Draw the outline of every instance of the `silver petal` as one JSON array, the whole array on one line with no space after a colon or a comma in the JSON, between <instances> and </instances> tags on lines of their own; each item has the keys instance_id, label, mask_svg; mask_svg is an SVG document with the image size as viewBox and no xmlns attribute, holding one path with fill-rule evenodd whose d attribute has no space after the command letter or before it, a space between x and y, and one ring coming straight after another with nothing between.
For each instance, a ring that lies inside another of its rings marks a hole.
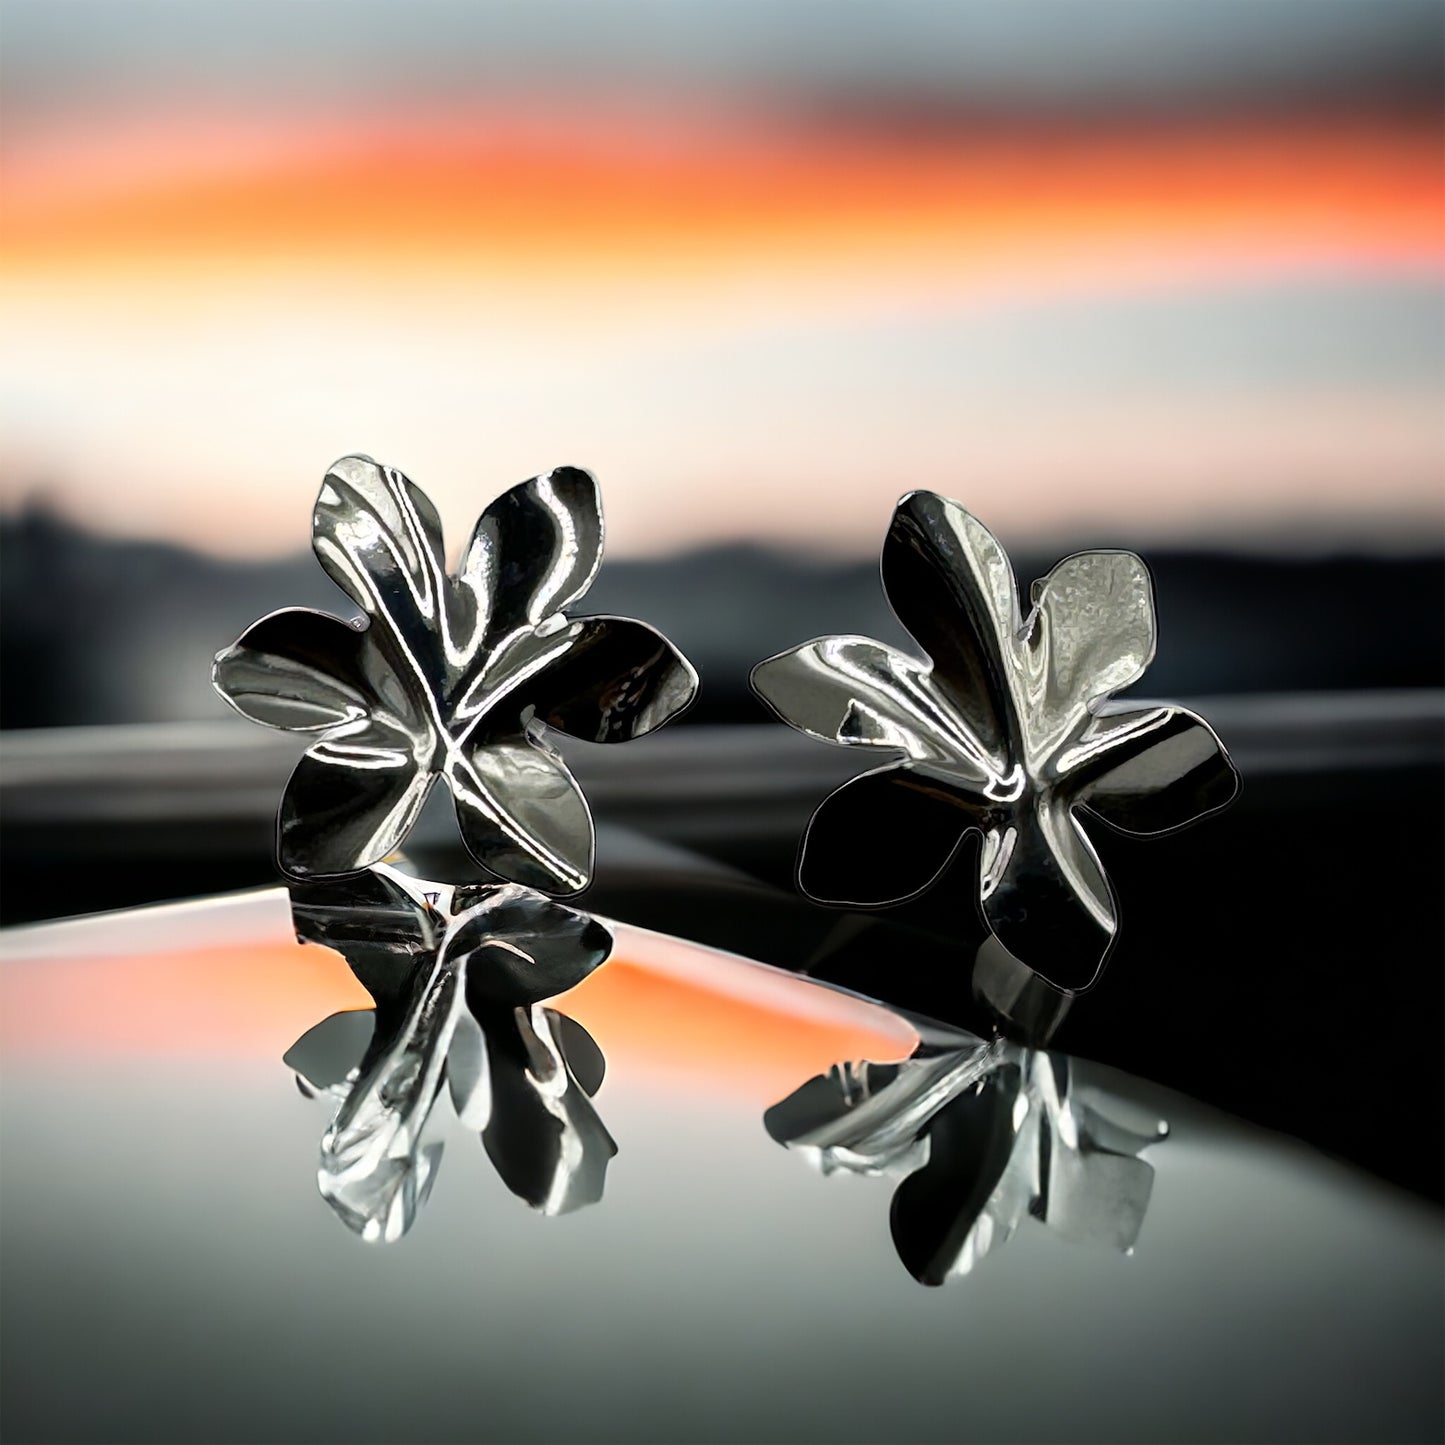
<instances>
[{"instance_id":1,"label":"silver petal","mask_svg":"<svg viewBox=\"0 0 1445 1445\"><path fill-rule=\"evenodd\" d=\"M1201 717L1178 705L1154 705L1115 710L1100 716L1093 725L1105 746L1081 768L1087 775L1078 797L1090 810L1119 831L1146 836L1163 834L1188 825L1230 803L1239 792L1239 779L1215 733ZM1088 734L1080 746L1089 744Z\"/></svg>"},{"instance_id":2,"label":"silver petal","mask_svg":"<svg viewBox=\"0 0 1445 1445\"><path fill-rule=\"evenodd\" d=\"M926 890L946 868L972 820L955 806L955 796L905 764L880 769L844 783L820 804L808 826L798 866L798 883L803 892L816 901L837 905L882 906L906 900ZM897 846L895 840L906 840L906 846Z\"/></svg>"},{"instance_id":3,"label":"silver petal","mask_svg":"<svg viewBox=\"0 0 1445 1445\"><path fill-rule=\"evenodd\" d=\"M502 741L490 741L467 752L451 750L443 773L453 793L462 838L470 854L483 866L501 878L547 892L571 894L585 887L591 878L595 841L594 827L587 802L566 764L556 754L525 737Z\"/></svg>"},{"instance_id":4,"label":"silver petal","mask_svg":"<svg viewBox=\"0 0 1445 1445\"><path fill-rule=\"evenodd\" d=\"M444 1081L448 1050L465 1002L464 964L444 948L433 959L430 970L417 974L410 1003L399 1027L388 1037L377 1041L324 1135L318 1177L322 1194L348 1226L371 1242L391 1242L409 1228L430 1187L442 1148L425 1149L427 1124Z\"/></svg>"},{"instance_id":5,"label":"silver petal","mask_svg":"<svg viewBox=\"0 0 1445 1445\"><path fill-rule=\"evenodd\" d=\"M663 635L644 623L623 617L586 616L571 623L567 651L541 671L531 692L537 718L548 726L579 739L598 743L627 741L652 731L682 712L696 696L698 677L691 665Z\"/></svg>"},{"instance_id":6,"label":"silver petal","mask_svg":"<svg viewBox=\"0 0 1445 1445\"><path fill-rule=\"evenodd\" d=\"M1034 610L1028 622L1021 675L1027 692L1021 701L1035 749L1044 754L1078 731L1087 720L1089 703L1132 685L1142 676L1155 652L1155 627L1152 583L1146 566L1137 555L1124 551L1091 551L1067 557L1033 587Z\"/></svg>"},{"instance_id":7,"label":"silver petal","mask_svg":"<svg viewBox=\"0 0 1445 1445\"><path fill-rule=\"evenodd\" d=\"M581 1033L581 1026L552 1010L536 1005L519 1007L488 1019L493 1110L481 1140L494 1167L509 1189L545 1216L569 1213L601 1200L608 1166L618 1149L571 1067L565 1048L568 1026Z\"/></svg>"},{"instance_id":8,"label":"silver petal","mask_svg":"<svg viewBox=\"0 0 1445 1445\"><path fill-rule=\"evenodd\" d=\"M230 705L248 719L276 728L299 731L324 729L367 717L378 705L364 666L366 634L337 618L304 607L276 611L252 625L235 644L216 655L212 675L213 686Z\"/></svg>"},{"instance_id":9,"label":"silver petal","mask_svg":"<svg viewBox=\"0 0 1445 1445\"><path fill-rule=\"evenodd\" d=\"M284 871L297 878L348 873L379 863L397 849L417 819L434 780L413 754L414 738L377 720L366 719L337 731L309 749L299 762L284 792L278 820L278 859Z\"/></svg>"},{"instance_id":10,"label":"silver petal","mask_svg":"<svg viewBox=\"0 0 1445 1445\"><path fill-rule=\"evenodd\" d=\"M1014 572L1003 549L988 529L956 502L929 492L912 492L898 502L882 553L882 576L888 599L899 619L932 659L938 685L945 690L982 744L993 753L1004 754L1016 729L1007 661L1021 626Z\"/></svg>"},{"instance_id":11,"label":"silver petal","mask_svg":"<svg viewBox=\"0 0 1445 1445\"><path fill-rule=\"evenodd\" d=\"M1116 910L1110 887L1090 842L1079 827L1066 801L1057 795L1040 795L1027 807L1017 809L986 835L983 852L983 912L992 932L1009 952L1021 960L1047 960L1047 979L1068 992L1082 991L1096 980L1116 930Z\"/></svg>"},{"instance_id":12,"label":"silver petal","mask_svg":"<svg viewBox=\"0 0 1445 1445\"><path fill-rule=\"evenodd\" d=\"M790 725L822 741L845 745L863 745L898 749L914 760L969 760L973 774L981 783L990 775L984 747L952 703L934 685L931 667L882 643L856 636L818 638L756 665L751 676L752 687L768 706Z\"/></svg>"},{"instance_id":13,"label":"silver petal","mask_svg":"<svg viewBox=\"0 0 1445 1445\"><path fill-rule=\"evenodd\" d=\"M465 893L458 898L459 913L452 927L450 948L472 953L470 995L490 1007L530 1006L568 991L590 975L610 954L613 940L607 928L591 915L554 902L523 886L486 887L480 907L465 908Z\"/></svg>"},{"instance_id":14,"label":"silver petal","mask_svg":"<svg viewBox=\"0 0 1445 1445\"><path fill-rule=\"evenodd\" d=\"M563 466L514 486L485 509L463 554L457 581L476 597L486 622L486 645L491 649L519 628L535 626L577 600L589 588L600 564L605 531L596 480L584 470Z\"/></svg>"},{"instance_id":15,"label":"silver petal","mask_svg":"<svg viewBox=\"0 0 1445 1445\"><path fill-rule=\"evenodd\" d=\"M333 464L323 482L313 516L313 549L326 572L370 619L376 643L399 673L406 690L440 691L462 670L465 659L448 646L448 601L453 591L446 573L441 525L432 501L399 470L379 465L367 456L348 456Z\"/></svg>"}]
</instances>

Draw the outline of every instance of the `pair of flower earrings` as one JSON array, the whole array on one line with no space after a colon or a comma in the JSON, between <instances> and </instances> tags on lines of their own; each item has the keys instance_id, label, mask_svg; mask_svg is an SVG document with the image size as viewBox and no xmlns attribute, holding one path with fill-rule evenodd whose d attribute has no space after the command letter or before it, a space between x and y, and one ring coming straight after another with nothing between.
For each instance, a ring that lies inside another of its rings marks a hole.
<instances>
[{"instance_id":1,"label":"pair of flower earrings","mask_svg":"<svg viewBox=\"0 0 1445 1445\"><path fill-rule=\"evenodd\" d=\"M1043 977L1077 991L1095 979L1116 934L1116 902L1084 825L1094 819L1136 836L1169 832L1229 803L1239 781L1214 731L1178 705L1110 700L1141 677L1156 648L1152 585L1143 560L1125 550L1075 553L1034 584L1025 614L1011 564L994 536L956 501L917 491L899 501L883 548L882 579L891 606L929 661L861 636L824 636L757 664L752 687L786 724L825 742L864 749L889 760L836 789L816 810L799 851L798 886L818 903L873 908L905 901L941 878L966 834L981 833L977 895L986 925L1007 950ZM242 715L268 726L316 734L282 795L277 850L282 871L302 881L360 872L382 862L404 842L438 776L450 787L465 848L489 875L551 895L573 895L591 881L596 836L586 800L547 732L604 744L639 738L684 711L697 692L697 671L663 635L640 620L569 614L595 578L604 545L599 488L587 471L562 467L509 489L482 512L454 575L447 572L437 510L405 474L363 456L345 456L326 473L313 516L313 547L325 571L364 614L357 624L296 607L267 615L215 659L214 687Z\"/></svg>"}]
</instances>

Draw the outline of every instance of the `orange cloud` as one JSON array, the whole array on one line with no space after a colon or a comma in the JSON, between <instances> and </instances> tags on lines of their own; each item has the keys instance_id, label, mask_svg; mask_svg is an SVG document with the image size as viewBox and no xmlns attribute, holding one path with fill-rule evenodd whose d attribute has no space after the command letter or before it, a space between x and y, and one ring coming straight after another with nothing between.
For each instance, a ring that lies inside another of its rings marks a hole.
<instances>
[{"instance_id":1,"label":"orange cloud","mask_svg":"<svg viewBox=\"0 0 1445 1445\"><path fill-rule=\"evenodd\" d=\"M1126 246L1135 257L1139 237L1225 265L1235 250L1438 263L1445 251L1435 128L1406 122L1201 123L1141 129L932 130L920 135L867 135L837 127L661 129L579 117L570 125L471 114L426 123L333 122L214 130L177 117L166 128L12 149L5 228L7 267L13 272L166 268L177 264L400 272L688 276L762 265L805 269L851 261L925 258L982 270L1027 260L1046 270L1076 266L1089 255Z\"/></svg>"}]
</instances>

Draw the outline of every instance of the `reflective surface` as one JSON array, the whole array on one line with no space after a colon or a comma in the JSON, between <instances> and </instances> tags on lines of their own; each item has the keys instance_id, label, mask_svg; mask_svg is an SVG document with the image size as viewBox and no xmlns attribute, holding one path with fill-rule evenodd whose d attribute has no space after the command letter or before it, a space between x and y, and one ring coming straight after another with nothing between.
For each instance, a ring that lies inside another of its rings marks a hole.
<instances>
[{"instance_id":1,"label":"reflective surface","mask_svg":"<svg viewBox=\"0 0 1445 1445\"><path fill-rule=\"evenodd\" d=\"M583 1024L607 1055L606 1126L619 1143L602 1206L549 1220L522 1206L448 1106L433 1112L448 1147L444 1174L412 1232L394 1248L367 1248L319 1207L312 1178L319 1119L294 1095L278 1057L316 1019L370 1002L346 961L324 947L295 945L289 900L279 892L1 938L0 1380L7 1438L30 1441L238 1442L585 1441L1408 1441L1438 1434L1445 1310L1440 1212L1284 1138L1100 1066L1071 1060L1071 1099L1107 1094L1110 1110L1170 1122L1135 1254L1072 1244L1056 1227L1025 1223L966 1278L925 1291L900 1267L887 1222L895 1179L824 1179L767 1137L761 1114L838 1059L905 1060L920 1043L915 1022L795 977L618 924L611 957L552 1006ZM1271 1047L1259 1036L1221 1042L1221 1068L1234 1050Z\"/></svg>"},{"instance_id":2,"label":"reflective surface","mask_svg":"<svg viewBox=\"0 0 1445 1445\"><path fill-rule=\"evenodd\" d=\"M603 525L597 485L587 472L561 467L502 493L481 515L454 577L446 571L440 522L429 499L399 471L358 455L337 461L322 484L313 519L313 548L327 574L365 614L360 628L308 609L289 608L262 619L215 659L214 686L242 715L272 727L322 733L295 770L283 796L277 829L281 868L298 878L351 872L383 861L406 837L438 775L452 791L464 844L477 863L505 879L553 893L575 893L591 879L594 833L588 805L565 763L545 741L543 726L594 742L626 741L659 726L687 706L696 692L697 674L664 637L643 623L620 617L568 618L563 611L584 595L601 564Z\"/></svg>"},{"instance_id":3,"label":"reflective surface","mask_svg":"<svg viewBox=\"0 0 1445 1445\"><path fill-rule=\"evenodd\" d=\"M839 1171L902 1178L891 1205L891 1229L900 1260L917 1281L931 1286L970 1273L984 1256L1009 1240L1028 1216L1042 1222L1066 1239L1132 1251L1143 1224L1155 1172L1138 1154L1168 1136L1163 1120L1127 1123L1111 1116L1109 1096L1097 1090L1089 1101L1074 1096L1068 1057L960 1035L955 1039L928 1040L913 1057L899 1064L839 1064L769 1110L764 1121L773 1138L806 1156L825 1176Z\"/></svg>"},{"instance_id":4,"label":"reflective surface","mask_svg":"<svg viewBox=\"0 0 1445 1445\"><path fill-rule=\"evenodd\" d=\"M375 1010L336 1012L309 1030L285 1055L304 1092L332 1097L336 1111L321 1141L319 1190L342 1222L369 1242L392 1242L409 1230L430 1193L443 1153L442 1131L431 1120L444 1092L462 1124L478 1133L494 1166L513 1191L545 1214L563 1213L600 1199L614 1144L590 1103L606 1067L594 1041L582 1026L540 1003L578 984L608 956L612 937L598 921L515 885L451 889L381 867L346 879L292 889L297 937L338 950L376 1002Z\"/></svg>"},{"instance_id":5,"label":"reflective surface","mask_svg":"<svg viewBox=\"0 0 1445 1445\"><path fill-rule=\"evenodd\" d=\"M861 636L819 638L757 665L753 687L786 723L823 741L904 753L904 760L852 779L823 802L809 824L799 865L799 885L819 901L868 907L894 903L921 892L943 872L967 830L983 834L978 896L987 924L1006 949L1061 988L1076 991L1094 982L1117 930L1115 898L1075 809L1130 834L1169 832L1231 801L1238 778L1213 731L1196 715L1177 705L1106 701L1141 677L1155 650L1152 586L1142 560L1127 551L1086 552L1067 558L1032 587L1032 611L1023 616L1012 566L994 537L956 501L916 491L899 502L883 552L883 579L891 606L931 659L928 664Z\"/></svg>"}]
</instances>

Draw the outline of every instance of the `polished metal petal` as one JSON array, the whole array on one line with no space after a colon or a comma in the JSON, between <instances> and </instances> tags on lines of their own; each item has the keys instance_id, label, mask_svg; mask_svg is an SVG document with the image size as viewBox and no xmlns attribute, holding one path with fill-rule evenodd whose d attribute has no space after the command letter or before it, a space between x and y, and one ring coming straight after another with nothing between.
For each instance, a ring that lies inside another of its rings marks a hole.
<instances>
[{"instance_id":1,"label":"polished metal petal","mask_svg":"<svg viewBox=\"0 0 1445 1445\"><path fill-rule=\"evenodd\" d=\"M595 844L594 826L586 800L565 762L549 748L521 736L515 739L490 741L465 752L456 750L448 757L444 774L453 794L462 837L470 855L491 872L529 887L557 894L571 894L585 887L591 876Z\"/></svg>"},{"instance_id":2,"label":"polished metal petal","mask_svg":"<svg viewBox=\"0 0 1445 1445\"><path fill-rule=\"evenodd\" d=\"M952 803L952 796L937 783L905 764L883 768L848 781L822 801L809 824L798 865L798 883L802 891L817 901L834 905L879 906L917 895L929 887L947 866L963 838L969 820ZM907 847L892 846L895 839L907 839Z\"/></svg>"},{"instance_id":3,"label":"polished metal petal","mask_svg":"<svg viewBox=\"0 0 1445 1445\"><path fill-rule=\"evenodd\" d=\"M485 509L464 552L458 576L459 584L477 596L480 611L487 619L487 646L492 649L516 631L535 627L578 600L590 586L601 562L604 534L600 495L595 479L583 469L561 467L509 489Z\"/></svg>"},{"instance_id":4,"label":"polished metal petal","mask_svg":"<svg viewBox=\"0 0 1445 1445\"><path fill-rule=\"evenodd\" d=\"M310 1029L283 1055L283 1063L294 1071L303 1092L312 1097L327 1093L339 1101L346 1097L357 1075L360 1060L364 1057L375 1032L376 1010L361 1009L334 1013Z\"/></svg>"},{"instance_id":5,"label":"polished metal petal","mask_svg":"<svg viewBox=\"0 0 1445 1445\"><path fill-rule=\"evenodd\" d=\"M332 949L342 955L361 984L377 1003L385 1024L399 1017L406 1005L412 975L428 967L450 925L451 916L463 907L453 899L458 891L447 885L425 882L385 865L358 873L290 885L293 924L299 940ZM495 886L467 895L468 903L483 903Z\"/></svg>"},{"instance_id":6,"label":"polished metal petal","mask_svg":"<svg viewBox=\"0 0 1445 1445\"><path fill-rule=\"evenodd\" d=\"M1096 720L1104 742L1097 766L1088 756L1079 761L1085 774L1078 795L1091 812L1121 831L1146 836L1169 833L1229 804L1238 789L1238 779L1217 736L1205 721L1187 709L1172 704L1120 709Z\"/></svg>"},{"instance_id":7,"label":"polished metal petal","mask_svg":"<svg viewBox=\"0 0 1445 1445\"><path fill-rule=\"evenodd\" d=\"M928 664L862 637L821 638L761 663L752 674L757 693L792 727L826 741L895 749L905 761L847 784L817 809L801 850L798 881L806 894L823 901L874 907L904 901L942 873L962 832L981 834L977 903L991 930L1011 953L1067 993L1093 984L1117 932L1115 900L1082 824L1092 814L1123 830L1147 835L1179 827L1231 801L1239 782L1217 738L1200 719L1173 704L1113 704L1111 694L1138 681L1155 652L1153 589L1144 562L1128 551L1095 551L1067 558L1033 586L1031 612L1021 616L1014 574L998 541L958 503L921 491L901 499L883 549L883 578L894 611L932 659Z\"/></svg>"},{"instance_id":8,"label":"polished metal petal","mask_svg":"<svg viewBox=\"0 0 1445 1445\"><path fill-rule=\"evenodd\" d=\"M472 892L459 890L454 903L456 914L451 931L451 947L472 956L471 974L474 984L470 998L474 1009L529 1007L573 989L606 960L612 949L610 931L591 914L552 904L540 908L537 893L512 884L487 890L479 905L471 903Z\"/></svg>"},{"instance_id":9,"label":"polished metal petal","mask_svg":"<svg viewBox=\"0 0 1445 1445\"><path fill-rule=\"evenodd\" d=\"M393 852L413 825L432 780L441 776L455 796L464 841L478 863L502 878L557 893L576 892L591 880L593 849L592 819L571 775L541 735L549 726L595 742L624 741L653 730L685 708L696 694L697 674L664 637L643 624L617 617L569 618L561 611L585 593L600 563L604 530L596 482L584 471L563 467L512 488L486 508L454 578L446 570L441 526L433 504L402 472L358 455L335 462L323 483L313 519L314 549L324 569L366 616L360 630L326 615L295 608L263 620L217 658L212 678L218 691L245 716L274 727L325 732L298 767L282 803L278 853L283 870L299 879L363 870Z\"/></svg>"},{"instance_id":10,"label":"polished metal petal","mask_svg":"<svg viewBox=\"0 0 1445 1445\"><path fill-rule=\"evenodd\" d=\"M283 870L297 878L348 873L381 862L398 849L418 818L434 779L416 760L413 736L377 720L365 719L332 732L303 755L286 786L278 818L278 859Z\"/></svg>"},{"instance_id":11,"label":"polished metal petal","mask_svg":"<svg viewBox=\"0 0 1445 1445\"><path fill-rule=\"evenodd\" d=\"M751 674L752 687L771 709L792 726L824 742L899 749L915 760L954 761L976 745L974 735L947 698L933 685L930 667L886 645L863 637L841 636L816 639L757 665ZM972 776L982 785L990 774L989 761L982 755L975 760Z\"/></svg>"},{"instance_id":12,"label":"polished metal petal","mask_svg":"<svg viewBox=\"0 0 1445 1445\"><path fill-rule=\"evenodd\" d=\"M435 1106L445 1096L466 1128L476 1131L507 1186L544 1213L561 1213L600 1199L607 1162L617 1151L588 1098L602 1080L602 1054L584 1028L539 1001L565 992L587 977L610 953L611 935L600 922L516 885L458 888L424 882L382 867L349 877L293 887L291 903L299 937L340 950L377 1003L374 1011L334 1015L306 1033L285 1056L306 1093L335 1098L337 1109L321 1143L319 1191L347 1226L370 1242L390 1242L410 1229L434 1182L445 1146Z\"/></svg>"},{"instance_id":13,"label":"polished metal petal","mask_svg":"<svg viewBox=\"0 0 1445 1445\"><path fill-rule=\"evenodd\" d=\"M1134 1249L1152 1192L1153 1168L1139 1154L1168 1136L1168 1125L1155 1119L1137 1125L1116 1117L1123 1106L1097 1091L1087 1098L1074 1091L1068 1058L997 1039L987 1042L962 1033L927 1043L902 1064L844 1064L809 1081L766 1113L764 1122L773 1139L800 1153L825 1174L843 1172L899 1178L889 1217L898 1258L918 1282L932 1286L969 1273L1032 1217L1071 1241Z\"/></svg>"},{"instance_id":14,"label":"polished metal petal","mask_svg":"<svg viewBox=\"0 0 1445 1445\"><path fill-rule=\"evenodd\" d=\"M1025 685L1019 708L1030 720L1029 738L1034 749L1043 756L1051 754L1060 739L1074 736L1089 720L1088 705L1138 681L1156 651L1152 583L1145 563L1135 554L1122 551L1094 551L1074 555L1062 561L1032 589L1034 606L1025 633L1022 665L1015 674Z\"/></svg>"},{"instance_id":15,"label":"polished metal petal","mask_svg":"<svg viewBox=\"0 0 1445 1445\"><path fill-rule=\"evenodd\" d=\"M408 1230L429 1187L441 1154L440 1142L428 1137L426 1131L435 1101L443 1085L448 1051L465 998L465 964L442 948L429 971L416 979L410 1004L397 1031L376 1041L322 1138L318 1180L322 1195L348 1226L370 1242L390 1242Z\"/></svg>"},{"instance_id":16,"label":"polished metal petal","mask_svg":"<svg viewBox=\"0 0 1445 1445\"><path fill-rule=\"evenodd\" d=\"M1002 757L1015 730L1007 657L1020 626L1015 577L1005 552L990 532L960 505L930 492L916 491L900 498L882 551L882 577L888 600L896 615L932 661L937 683L963 716L980 751Z\"/></svg>"},{"instance_id":17,"label":"polished metal petal","mask_svg":"<svg viewBox=\"0 0 1445 1445\"><path fill-rule=\"evenodd\" d=\"M333 464L322 485L313 514L313 549L324 570L367 617L375 643L396 670L408 695L415 697L446 690L464 664L461 652L449 643L449 590L440 520L432 503L403 473L362 456L348 456Z\"/></svg>"},{"instance_id":18,"label":"polished metal petal","mask_svg":"<svg viewBox=\"0 0 1445 1445\"><path fill-rule=\"evenodd\" d=\"M537 720L577 739L600 743L626 741L653 731L683 710L697 693L698 677L691 665L663 635L646 624L623 617L589 616L574 621L566 653L540 675L533 697Z\"/></svg>"},{"instance_id":19,"label":"polished metal petal","mask_svg":"<svg viewBox=\"0 0 1445 1445\"><path fill-rule=\"evenodd\" d=\"M486 1030L490 1048L492 1109L481 1142L499 1175L513 1193L544 1215L565 1214L601 1201L607 1168L618 1148L600 1119L568 1055L568 1045L576 1046L574 1031L591 1041L578 1024L536 1003L489 1015Z\"/></svg>"},{"instance_id":20,"label":"polished metal petal","mask_svg":"<svg viewBox=\"0 0 1445 1445\"><path fill-rule=\"evenodd\" d=\"M245 717L268 726L300 731L325 729L369 717L380 705L365 672L364 655L367 643L364 633L339 619L304 608L290 608L273 613L252 625L234 645L217 655L213 667L213 683L223 698Z\"/></svg>"},{"instance_id":21,"label":"polished metal petal","mask_svg":"<svg viewBox=\"0 0 1445 1445\"><path fill-rule=\"evenodd\" d=\"M1024 960L1048 958L1055 979L1091 981L1117 930L1116 908L1110 887L1096 854L1065 799L1055 792L1036 795L1028 807L1016 808L987 831L983 840L982 908L991 932L1014 957Z\"/></svg>"},{"instance_id":22,"label":"polished metal petal","mask_svg":"<svg viewBox=\"0 0 1445 1445\"><path fill-rule=\"evenodd\" d=\"M898 1064L844 1063L812 1079L764 1114L764 1126L775 1141L802 1154L825 1175L842 1170L856 1174L905 1177L927 1162L927 1147L919 1148L929 1123L947 1104L997 1067L1004 1044L960 1035L957 1047L936 1051L920 1049L913 1057Z\"/></svg>"}]
</instances>

